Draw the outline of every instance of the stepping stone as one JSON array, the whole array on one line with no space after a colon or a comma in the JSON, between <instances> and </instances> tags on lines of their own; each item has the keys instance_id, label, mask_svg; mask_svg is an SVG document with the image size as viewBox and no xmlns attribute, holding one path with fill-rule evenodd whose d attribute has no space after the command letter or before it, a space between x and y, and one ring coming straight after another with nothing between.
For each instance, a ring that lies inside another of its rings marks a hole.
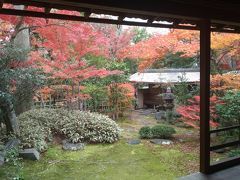
<instances>
[{"instance_id":1,"label":"stepping stone","mask_svg":"<svg viewBox=\"0 0 240 180\"><path fill-rule=\"evenodd\" d=\"M40 158L40 154L36 149L32 148L33 149L25 149L19 152L20 157L25 158L23 159L35 160L39 160Z\"/></svg>"},{"instance_id":2,"label":"stepping stone","mask_svg":"<svg viewBox=\"0 0 240 180\"><path fill-rule=\"evenodd\" d=\"M137 139L132 139L134 140L130 140L129 139L128 144L135 145L142 143L141 142L141 140Z\"/></svg>"},{"instance_id":3,"label":"stepping stone","mask_svg":"<svg viewBox=\"0 0 240 180\"><path fill-rule=\"evenodd\" d=\"M194 134L193 132L189 132L187 133L186 134L186 135L191 136L195 135Z\"/></svg>"},{"instance_id":4,"label":"stepping stone","mask_svg":"<svg viewBox=\"0 0 240 180\"><path fill-rule=\"evenodd\" d=\"M178 141L181 143L185 143L187 141L184 139L179 139Z\"/></svg>"},{"instance_id":5,"label":"stepping stone","mask_svg":"<svg viewBox=\"0 0 240 180\"><path fill-rule=\"evenodd\" d=\"M61 143L63 143L63 149L65 150L69 150L73 151L82 150L84 149L85 145L84 143L77 143L73 144L75 143L71 143L66 140L65 140Z\"/></svg>"},{"instance_id":6,"label":"stepping stone","mask_svg":"<svg viewBox=\"0 0 240 180\"><path fill-rule=\"evenodd\" d=\"M157 144L160 145L158 144L163 145L168 145L173 144L173 141L164 139L153 139L149 141L154 144Z\"/></svg>"}]
</instances>

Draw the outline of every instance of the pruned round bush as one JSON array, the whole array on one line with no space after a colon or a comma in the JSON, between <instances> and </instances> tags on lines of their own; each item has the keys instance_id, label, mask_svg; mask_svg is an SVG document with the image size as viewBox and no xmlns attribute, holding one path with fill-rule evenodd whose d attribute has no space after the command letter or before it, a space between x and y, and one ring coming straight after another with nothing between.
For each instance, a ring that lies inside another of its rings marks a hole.
<instances>
[{"instance_id":1,"label":"pruned round bush","mask_svg":"<svg viewBox=\"0 0 240 180\"><path fill-rule=\"evenodd\" d=\"M47 142L51 140L54 133L62 134L69 140L74 143L80 142L99 143L112 143L118 140L120 133L120 129L118 125L112 120L108 117L104 115L97 113L93 113L74 110L69 111L64 109L35 109L23 113L18 117L20 126L20 138L24 147L34 147L41 151L45 150L47 147Z\"/></svg>"},{"instance_id":2,"label":"pruned round bush","mask_svg":"<svg viewBox=\"0 0 240 180\"><path fill-rule=\"evenodd\" d=\"M176 133L175 129L173 127L162 125L157 125L151 128L147 126L141 128L139 131L140 138L144 139L157 138L168 138L172 137L172 135Z\"/></svg>"},{"instance_id":3,"label":"pruned round bush","mask_svg":"<svg viewBox=\"0 0 240 180\"><path fill-rule=\"evenodd\" d=\"M176 133L175 129L173 127L161 125L157 125L153 127L152 127L151 131L152 133L152 137L155 138L168 138L172 137L172 135Z\"/></svg>"},{"instance_id":4,"label":"pruned round bush","mask_svg":"<svg viewBox=\"0 0 240 180\"><path fill-rule=\"evenodd\" d=\"M143 127L139 130L139 134L141 139L147 139L152 138L152 135L151 128L147 126L144 127Z\"/></svg>"}]
</instances>

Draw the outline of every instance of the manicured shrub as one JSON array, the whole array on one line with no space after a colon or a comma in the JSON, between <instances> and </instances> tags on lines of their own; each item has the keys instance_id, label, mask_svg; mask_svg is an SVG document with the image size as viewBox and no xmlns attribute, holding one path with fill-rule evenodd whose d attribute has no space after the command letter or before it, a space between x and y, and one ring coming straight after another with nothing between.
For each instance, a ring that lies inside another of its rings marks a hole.
<instances>
[{"instance_id":1,"label":"manicured shrub","mask_svg":"<svg viewBox=\"0 0 240 180\"><path fill-rule=\"evenodd\" d=\"M151 128L147 126L141 128L139 131L140 138L144 139L157 138L168 138L172 137L172 135L176 133L175 129L173 127L162 125L157 125Z\"/></svg>"},{"instance_id":2,"label":"manicured shrub","mask_svg":"<svg viewBox=\"0 0 240 180\"><path fill-rule=\"evenodd\" d=\"M139 130L139 132L140 138L145 139L153 138L152 137L152 135L151 128L147 126L143 127Z\"/></svg>"},{"instance_id":3,"label":"manicured shrub","mask_svg":"<svg viewBox=\"0 0 240 180\"><path fill-rule=\"evenodd\" d=\"M20 134L20 139L23 146L29 148L34 147L40 151L46 150L47 146L47 141L49 136L50 138L52 132L50 128L51 127L50 123L54 124L53 120L57 118L55 113L52 112L46 109L47 110L33 110L22 113L18 118L19 122Z\"/></svg>"},{"instance_id":4,"label":"manicured shrub","mask_svg":"<svg viewBox=\"0 0 240 180\"><path fill-rule=\"evenodd\" d=\"M152 133L152 137L155 138L168 138L172 137L172 135L176 133L175 129L169 126L159 125L155 125L157 126L152 127L151 131Z\"/></svg>"},{"instance_id":5,"label":"manicured shrub","mask_svg":"<svg viewBox=\"0 0 240 180\"><path fill-rule=\"evenodd\" d=\"M80 142L99 143L113 143L119 139L120 129L118 125L112 120L108 117L102 114L86 112L75 110L70 111L62 109L36 109L25 112L18 117L20 126L20 138L24 147L34 147L41 151L45 150L47 147L47 142L52 140L52 137L55 133L64 135L68 140L74 143Z\"/></svg>"}]
</instances>

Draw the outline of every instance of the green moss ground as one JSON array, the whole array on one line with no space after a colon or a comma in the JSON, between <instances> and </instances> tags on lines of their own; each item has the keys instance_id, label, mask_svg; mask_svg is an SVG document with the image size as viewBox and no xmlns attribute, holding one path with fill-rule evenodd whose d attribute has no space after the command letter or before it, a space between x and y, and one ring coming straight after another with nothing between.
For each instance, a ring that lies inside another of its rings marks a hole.
<instances>
[{"instance_id":1,"label":"green moss ground","mask_svg":"<svg viewBox=\"0 0 240 180\"><path fill-rule=\"evenodd\" d=\"M26 180L46 180L95 180L136 180L171 180L181 176L186 175L197 170L198 166L198 152L192 150L191 147L196 149L196 143L187 142L183 143L176 142L172 145L154 145L146 140L142 140L142 143L138 145L130 145L126 143L128 139L137 137L137 131L140 126L138 123L128 120L124 121L119 122L124 130L120 141L114 144L98 145L87 145L83 151L71 152L62 150L60 145L52 145L48 151L42 155L41 160L37 162L29 161L24 161L22 170L23 176ZM8 166L4 166L0 168L0 179L2 180L7 179L7 173L11 174L12 169ZM184 131L184 129L178 129L178 133ZM138 127L135 130L134 127Z\"/></svg>"},{"instance_id":2,"label":"green moss ground","mask_svg":"<svg viewBox=\"0 0 240 180\"><path fill-rule=\"evenodd\" d=\"M47 151L39 162L25 161L24 162L23 176L27 179L54 179L79 179L83 180L100 179L109 179L113 180L126 179L139 179L137 180L146 179L159 179L170 180L180 176L185 175L188 171L185 166L187 162L196 161L194 154L185 154L176 148L167 148L159 146L151 146L146 143L138 145L129 145L122 141L111 145L90 145L86 146L85 150L76 152L67 152L62 150L60 146L53 146ZM6 178L3 171L8 171L8 167L6 166L0 170L0 179L4 179Z\"/></svg>"}]
</instances>

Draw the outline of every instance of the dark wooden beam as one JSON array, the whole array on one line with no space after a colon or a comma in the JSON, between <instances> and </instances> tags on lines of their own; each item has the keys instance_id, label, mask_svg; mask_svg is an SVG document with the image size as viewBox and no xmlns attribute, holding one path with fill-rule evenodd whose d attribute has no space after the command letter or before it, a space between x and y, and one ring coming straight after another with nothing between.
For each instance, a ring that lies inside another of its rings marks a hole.
<instances>
[{"instance_id":1,"label":"dark wooden beam","mask_svg":"<svg viewBox=\"0 0 240 180\"><path fill-rule=\"evenodd\" d=\"M238 165L239 165L240 159L240 157L238 156L236 157L228 158L218 162L214 163L211 164L211 173L213 173L221 170L226 169L233 166ZM232 178L228 179L230 180Z\"/></svg>"},{"instance_id":2,"label":"dark wooden beam","mask_svg":"<svg viewBox=\"0 0 240 180\"><path fill-rule=\"evenodd\" d=\"M240 143L240 141L239 140L235 141L226 143L213 146L210 147L210 151L218 150L223 148L239 145Z\"/></svg>"},{"instance_id":3,"label":"dark wooden beam","mask_svg":"<svg viewBox=\"0 0 240 180\"><path fill-rule=\"evenodd\" d=\"M45 14L49 14L50 13L52 8L47 7L45 8L44 9Z\"/></svg>"},{"instance_id":4,"label":"dark wooden beam","mask_svg":"<svg viewBox=\"0 0 240 180\"><path fill-rule=\"evenodd\" d=\"M89 18L92 13L90 9L89 10L85 10L84 13L84 17L85 19L89 19Z\"/></svg>"},{"instance_id":5,"label":"dark wooden beam","mask_svg":"<svg viewBox=\"0 0 240 180\"><path fill-rule=\"evenodd\" d=\"M228 1L224 2L222 6L218 7L218 3L211 3L211 5L207 4L206 6L206 1L199 3L197 1L193 1L188 3L182 3L185 1L179 1L167 0L163 1L149 0L139 0L137 4L135 1L124 0L120 1L116 1L102 0L103 1L95 0L59 0L30 0L26 1L16 0L6 0L7 2L15 4L21 4L28 5L26 4L37 5L41 5L43 7L49 5L49 4L58 8L66 9L66 8L74 10L78 8L88 8L101 10L105 10L117 12L136 14L140 15L157 16L176 18L194 20L199 20L205 18L210 18L213 22L217 21L223 23L237 23L234 25L240 25L240 3L235 3L234 6Z\"/></svg>"},{"instance_id":6,"label":"dark wooden beam","mask_svg":"<svg viewBox=\"0 0 240 180\"><path fill-rule=\"evenodd\" d=\"M118 15L118 20L121 24L122 23L125 17L121 15L119 17Z\"/></svg>"},{"instance_id":7,"label":"dark wooden beam","mask_svg":"<svg viewBox=\"0 0 240 180\"><path fill-rule=\"evenodd\" d=\"M151 25L152 24L154 20L152 19L148 19L147 22L148 25Z\"/></svg>"},{"instance_id":8,"label":"dark wooden beam","mask_svg":"<svg viewBox=\"0 0 240 180\"><path fill-rule=\"evenodd\" d=\"M3 7L4 1L5 0L0 0L0 9Z\"/></svg>"},{"instance_id":9,"label":"dark wooden beam","mask_svg":"<svg viewBox=\"0 0 240 180\"><path fill-rule=\"evenodd\" d=\"M225 131L231 130L234 129L239 129L240 127L240 125L233 125L235 126L224 127L226 128L215 129L210 131L211 134L220 132Z\"/></svg>"},{"instance_id":10,"label":"dark wooden beam","mask_svg":"<svg viewBox=\"0 0 240 180\"><path fill-rule=\"evenodd\" d=\"M181 21L177 19L173 21L173 25L174 27L178 26L181 22Z\"/></svg>"},{"instance_id":11,"label":"dark wooden beam","mask_svg":"<svg viewBox=\"0 0 240 180\"><path fill-rule=\"evenodd\" d=\"M113 24L120 25L118 24L133 26L140 26L149 27L149 24L143 22L123 21L121 23L117 20L110 19L90 18L86 18L81 16L77 16L58 14L50 13L48 14L40 12L36 12L23 10L10 9L6 9L2 8L4 9L0 9L0 14L4 14L22 16L26 16L43 18L56 19L66 20L77 21L89 22L98 23ZM172 25L156 23L157 24L153 23L152 25L151 23L151 27L162 28L173 28L173 26ZM196 30L194 27L190 26L177 26L176 29Z\"/></svg>"},{"instance_id":12,"label":"dark wooden beam","mask_svg":"<svg viewBox=\"0 0 240 180\"><path fill-rule=\"evenodd\" d=\"M115 11L119 11L133 13L139 12L145 15L151 15L158 13L159 17L161 14L166 17L192 19L199 20L204 18L208 18L214 20L219 20L227 22L233 22L240 23L240 13L239 9L240 7L240 3L235 3L235 6L227 6L229 5L228 1L224 2L221 7L217 7L218 3L214 3L208 4L205 2L200 3L193 1L190 3L182 3L185 1L177 1L167 0L163 1L149 0L139 0L137 4L135 1L124 0L120 1L116 1L102 0L103 1L95 0L90 1L88 0L77 0L79 1L72 0L68 1L64 0L52 0L51 3L60 4L65 4L77 6L87 7L91 6L94 9L107 9ZM47 0L34 0L40 2L50 2Z\"/></svg>"},{"instance_id":13,"label":"dark wooden beam","mask_svg":"<svg viewBox=\"0 0 240 180\"><path fill-rule=\"evenodd\" d=\"M23 10L7 9L3 8L1 9L0 10L0 14L14 15L21 16L37 17L41 18L58 19L76 21L90 22L97 23L113 24L120 25L118 24L133 26L153 27L160 28L170 28L190 30L200 30L199 26L194 26L182 24L175 24L153 23L138 22L130 21L121 21L110 19L92 18L88 17L90 16L89 11L85 10L87 9L81 9L84 10L83 12L87 13L85 17L81 16L76 16L60 14L51 13L37 12ZM212 28L211 30L214 32L219 32L236 33L240 32L240 28L232 29L224 29ZM196 21L196 24L198 24L198 21ZM122 13L119 14L122 15Z\"/></svg>"},{"instance_id":14,"label":"dark wooden beam","mask_svg":"<svg viewBox=\"0 0 240 180\"><path fill-rule=\"evenodd\" d=\"M125 14L125 17L131 17L135 18L148 19L148 25L154 27L161 27L155 25L158 23L152 23L151 17L161 17L161 20L169 22L173 22L173 19L177 19L182 22L184 21L188 24L195 24L200 19L193 16L189 16L187 17L182 15L178 15L174 14L175 11L170 14L166 14L162 8L162 6L166 6L170 9L174 7L168 7L166 4L170 2L167 0L161 3L161 8L156 11L142 11L141 8L139 10L138 3L136 7L131 6L137 4L131 2L126 5L129 5L125 7L124 3L120 3L122 7L114 7L119 4L115 2L109 2L108 6L103 6L105 1L87 1L87 4L85 0L74 1L54 0L50 1L44 0L30 0L26 1L18 0L5 0L4 2L8 3L17 4L22 4L26 6L30 6L30 5L38 7L50 7L55 9L59 9L72 10L80 12L86 12L86 9L91 9L93 13L100 14L104 14L116 16L119 16L119 14ZM220 29L216 28L212 28L212 31L220 32L239 33L240 25L240 20L239 23L235 22L234 23L228 22L226 24L224 19L219 19L215 22L212 18L212 22L225 25L234 25L234 29L230 29L222 28ZM175 24L175 26L169 27L169 26L165 28L173 28L180 29L178 28L189 29L194 29L199 30L198 26L194 28L188 26L184 28L181 23L180 26ZM150 2L146 5L145 10L149 9L148 5L152 3L152 6L158 2L155 1L151 3ZM235 20L240 19L237 15L233 16ZM201 11L201 14L206 14L205 11ZM127 8L127 7L132 9L123 9L123 7ZM148 26L143 23L142 26ZM143 3L143 1L139 1L139 3ZM189 13L186 9L185 11ZM17 15L22 15L21 13ZM163 28L165 27L163 24ZM185 8L189 5L188 4ZM195 10L198 11L198 9ZM91 22L93 21L88 21ZM102 22L97 22L100 23ZM137 24L132 24L135 25Z\"/></svg>"},{"instance_id":15,"label":"dark wooden beam","mask_svg":"<svg viewBox=\"0 0 240 180\"><path fill-rule=\"evenodd\" d=\"M206 174L210 172L210 122L209 124L210 118L210 101L209 103L210 95L210 60L211 60L210 56L211 48L210 50L211 44L211 23L209 19L205 19L200 22L200 172L205 173L207 173Z\"/></svg>"}]
</instances>

